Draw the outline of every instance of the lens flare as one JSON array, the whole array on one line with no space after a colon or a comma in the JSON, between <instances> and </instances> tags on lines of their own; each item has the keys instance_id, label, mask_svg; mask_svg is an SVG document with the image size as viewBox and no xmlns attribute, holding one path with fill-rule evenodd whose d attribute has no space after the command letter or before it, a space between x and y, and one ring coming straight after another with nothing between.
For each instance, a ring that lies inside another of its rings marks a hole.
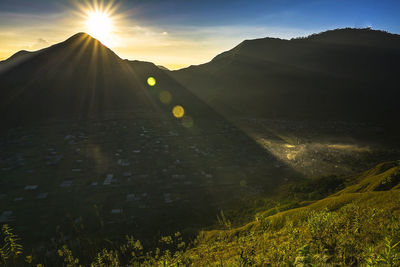
<instances>
[{"instance_id":1,"label":"lens flare","mask_svg":"<svg viewBox=\"0 0 400 267\"><path fill-rule=\"evenodd\" d=\"M184 108L182 106L178 105L174 107L172 111L173 116L176 118L182 118L184 116L185 112Z\"/></svg>"},{"instance_id":2,"label":"lens flare","mask_svg":"<svg viewBox=\"0 0 400 267\"><path fill-rule=\"evenodd\" d=\"M171 96L170 92L166 91L161 91L159 97L161 102L165 104L169 104L170 103L172 99L172 94Z\"/></svg>"},{"instance_id":3,"label":"lens flare","mask_svg":"<svg viewBox=\"0 0 400 267\"><path fill-rule=\"evenodd\" d=\"M156 79L153 77L148 77L147 82L149 86L155 86L156 82Z\"/></svg>"},{"instance_id":4,"label":"lens flare","mask_svg":"<svg viewBox=\"0 0 400 267\"><path fill-rule=\"evenodd\" d=\"M194 124L194 122L192 118L193 117L188 116L184 116L182 119L182 125L186 128L192 128Z\"/></svg>"}]
</instances>

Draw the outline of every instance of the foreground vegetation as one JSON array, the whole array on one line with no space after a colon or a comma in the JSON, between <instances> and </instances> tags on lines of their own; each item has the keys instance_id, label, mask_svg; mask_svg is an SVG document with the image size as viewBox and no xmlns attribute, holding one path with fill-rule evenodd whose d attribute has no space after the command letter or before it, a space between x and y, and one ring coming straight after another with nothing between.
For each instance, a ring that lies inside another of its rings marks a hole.
<instances>
[{"instance_id":1,"label":"foreground vegetation","mask_svg":"<svg viewBox=\"0 0 400 267\"><path fill-rule=\"evenodd\" d=\"M294 208L272 214L271 211L257 213L254 221L234 229L231 223L222 212L218 218L225 229L201 232L193 243L188 244L184 242L180 233L161 238L156 246L144 247L141 242L132 237L126 237L126 242L121 245L100 249L90 259L81 251L74 251L63 245L56 248L58 266L123 266L127 265L138 266L180 266L184 265L203 266L267 266L271 265L300 266L400 266L400 169L398 161L381 164L363 174L343 180L345 187L339 191L319 200L300 203L298 208ZM0 252L0 259L2 264L10 266L26 264L36 266L39 262L35 255L24 255L19 239L6 224L3 228L3 241ZM74 256L79 254L83 257Z\"/></svg>"}]
</instances>

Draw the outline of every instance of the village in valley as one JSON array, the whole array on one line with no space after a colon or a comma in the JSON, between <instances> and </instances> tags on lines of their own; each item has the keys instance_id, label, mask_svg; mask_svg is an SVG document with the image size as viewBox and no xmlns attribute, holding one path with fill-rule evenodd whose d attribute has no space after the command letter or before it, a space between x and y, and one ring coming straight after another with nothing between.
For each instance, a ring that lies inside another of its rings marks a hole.
<instances>
[{"instance_id":1,"label":"village in valley","mask_svg":"<svg viewBox=\"0 0 400 267\"><path fill-rule=\"evenodd\" d=\"M304 137L296 139L277 137L276 130L255 136L261 132L253 125L266 123L247 118L247 124L237 123L240 127L226 121L193 121L189 127L179 120L135 115L134 119L125 118L121 119L88 120L80 122L63 121L23 128L15 128L3 134L0 140L1 157L0 162L0 222L14 225L28 242L42 242L45 247L47 240L53 240L56 232L62 229L66 236L77 226L85 227L86 232L96 235L101 230L122 236L127 233L140 237L152 236L156 230L161 234L177 231L191 225L187 232L213 225L218 214L223 210L240 209L240 204L252 199L262 198L265 193L275 187L278 181L285 183L311 174L313 167L318 175L337 175L354 172L354 169L337 169L328 167L350 159L349 166L360 157L373 158L375 151L363 149L341 152L342 147L311 146ZM318 158L319 162L313 162L312 157ZM288 153L296 155L292 159ZM54 229L49 229L49 225L54 225ZM332 163L323 165L323 161ZM184 219L175 220L177 216Z\"/></svg>"},{"instance_id":2,"label":"village in valley","mask_svg":"<svg viewBox=\"0 0 400 267\"><path fill-rule=\"evenodd\" d=\"M108 228L120 229L121 233L131 232L135 233L135 229L141 229L140 234L146 234L146 226L149 230L161 229L174 231L183 225L176 225L175 215L187 220L179 222L185 224L189 221L196 227L212 224L220 209L226 208L232 200L259 194L268 187L268 181L264 183L265 189L259 185L266 175L277 168L271 162L279 163L271 154L267 153L235 127L225 122L213 122L213 127L204 128L193 126L189 128L184 126L176 119L167 120L140 118L133 120L123 120L86 121L81 124L77 123L59 122L28 128L16 128L7 132L0 140L0 145L3 152L0 159L0 204L0 222L14 224L20 232L37 240L44 236L51 237L56 229L47 229L50 221L67 229L71 224L82 223L88 228L100 225L105 228L110 225L121 225ZM285 178L296 175L288 168L285 172L279 171ZM35 233L33 229L44 229ZM22 223L29 220L30 224Z\"/></svg>"}]
</instances>

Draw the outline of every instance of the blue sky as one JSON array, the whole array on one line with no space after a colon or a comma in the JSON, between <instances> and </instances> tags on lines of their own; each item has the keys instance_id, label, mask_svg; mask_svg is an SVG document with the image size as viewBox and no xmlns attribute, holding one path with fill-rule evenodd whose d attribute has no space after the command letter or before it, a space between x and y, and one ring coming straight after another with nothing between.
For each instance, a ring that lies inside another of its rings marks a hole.
<instances>
[{"instance_id":1,"label":"blue sky","mask_svg":"<svg viewBox=\"0 0 400 267\"><path fill-rule=\"evenodd\" d=\"M208 61L217 54L231 48L244 39L259 38L267 36L285 38L297 37L334 28L351 27L368 27L400 33L400 1L352 0L305 0L301 1L289 0L232 0L228 1L222 0L120 0L113 3L114 9L114 44L109 46L122 57L151 61L174 68ZM85 31L84 21L84 10L77 8L85 2L89 5L93 5L93 1L56 0L0 0L0 59L6 58L20 49L34 50L63 40L78 31ZM106 6L111 1L104 1Z\"/></svg>"}]
</instances>

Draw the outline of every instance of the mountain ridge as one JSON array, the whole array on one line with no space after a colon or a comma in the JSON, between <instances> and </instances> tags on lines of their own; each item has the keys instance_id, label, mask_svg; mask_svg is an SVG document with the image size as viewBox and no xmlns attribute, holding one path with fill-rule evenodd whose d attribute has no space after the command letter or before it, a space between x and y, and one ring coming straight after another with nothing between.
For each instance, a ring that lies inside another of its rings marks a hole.
<instances>
[{"instance_id":1,"label":"mountain ridge","mask_svg":"<svg viewBox=\"0 0 400 267\"><path fill-rule=\"evenodd\" d=\"M6 110L13 105L11 99L24 106L35 97L34 91L44 91L53 85L59 86L66 95L79 93L66 93L73 88L89 91L74 100L70 99L70 105L74 106L77 101L81 105L66 113L97 113L106 109L106 105L122 110L131 108L133 98L142 98L141 102L148 102L147 106L151 104L146 97L146 77L139 77L132 74L132 66L136 66L135 71L140 71L139 65L146 68L149 77L153 72L165 77L171 83L186 89L225 116L237 116L241 114L265 117L334 119L359 121L390 122L399 111L396 100L399 95L396 79L399 68L397 64L400 57L399 35L368 29L337 29L301 38L286 40L270 37L244 41L230 50L219 54L207 63L174 71L170 71L157 67L154 63L122 59L113 51L85 33L78 33L62 42L34 52L18 52L0 64L0 68L5 68L7 62L12 63L10 68L0 73L0 93L2 97L1 107ZM363 36L364 40L372 40L381 46L353 45L355 39L360 44L369 42L358 41L357 36ZM113 104L107 105L104 96L113 86ZM95 99L90 99L92 88L99 88L101 97L97 93ZM131 87L142 88L135 91L136 96L132 95ZM12 108L13 112L20 113L17 108ZM52 112L42 111L48 115ZM22 94L26 100L18 96Z\"/></svg>"},{"instance_id":2,"label":"mountain ridge","mask_svg":"<svg viewBox=\"0 0 400 267\"><path fill-rule=\"evenodd\" d=\"M400 59L399 35L366 29L342 29L322 33L299 39L285 40L274 38L266 38L244 41L232 49L216 56L208 63L170 72L172 76L195 94L228 117L240 116L242 112L249 116L256 116L274 118L278 117L292 119L328 119L349 121L380 122L389 123L400 113L396 100L400 95L396 76L400 70L397 63ZM381 46L356 45L348 37L354 34L364 36L365 40L383 40ZM329 36L334 36L339 41L315 41L319 39L333 39Z\"/></svg>"},{"instance_id":3,"label":"mountain ridge","mask_svg":"<svg viewBox=\"0 0 400 267\"><path fill-rule=\"evenodd\" d=\"M106 112L139 110L150 112L158 112L167 116L171 116L172 104L184 104L187 111L193 110L202 111L206 114L210 114L211 110L205 105L153 63L147 62L123 60L118 55L95 39L84 33L78 33L62 42L36 52L28 59L0 74L0 107L7 121L11 123L24 122L35 119L59 118L74 117L81 118L103 116ZM174 96L169 104L162 104L159 99L159 93L164 90L168 90ZM147 84L147 79L153 75L157 81L156 85L152 87Z\"/></svg>"}]
</instances>

